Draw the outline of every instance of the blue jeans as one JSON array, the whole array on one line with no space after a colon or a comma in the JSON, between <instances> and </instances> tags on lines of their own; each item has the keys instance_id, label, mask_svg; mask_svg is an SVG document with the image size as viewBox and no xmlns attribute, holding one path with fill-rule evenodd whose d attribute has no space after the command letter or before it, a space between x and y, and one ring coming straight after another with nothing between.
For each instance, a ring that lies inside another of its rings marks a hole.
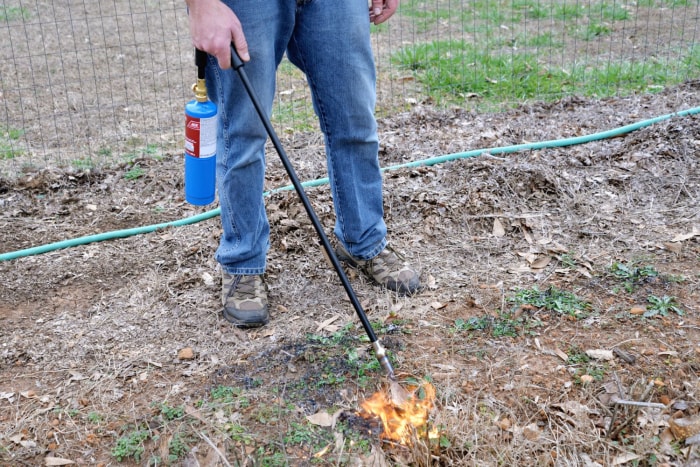
<instances>
[{"instance_id":1,"label":"blue jeans","mask_svg":"<svg viewBox=\"0 0 700 467\"><path fill-rule=\"evenodd\" d=\"M270 116L275 95L276 70L286 51L289 60L305 73L311 91L313 104L325 139L327 166L336 217L334 233L352 256L362 259L374 258L386 245L386 227L383 218L382 179L378 158L378 137L374 110L376 98L374 60L370 42L368 7L367 0L300 0L268 0L225 0L240 19L248 42L251 59L243 67L262 105ZM219 120L217 151L217 182L223 232L215 258L229 274L262 274L265 269L270 229L263 200L266 132L235 70L221 70L211 56L207 70L207 85L211 99L218 104Z\"/></svg>"}]
</instances>

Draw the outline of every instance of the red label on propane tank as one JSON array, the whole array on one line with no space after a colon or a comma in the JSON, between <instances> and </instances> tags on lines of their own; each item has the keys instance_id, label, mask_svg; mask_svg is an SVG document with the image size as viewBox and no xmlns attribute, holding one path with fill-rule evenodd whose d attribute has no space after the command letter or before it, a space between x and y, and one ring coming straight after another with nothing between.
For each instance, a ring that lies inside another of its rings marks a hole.
<instances>
[{"instance_id":1,"label":"red label on propane tank","mask_svg":"<svg viewBox=\"0 0 700 467\"><path fill-rule=\"evenodd\" d=\"M210 157L215 155L216 151L216 142L217 120L216 116L207 118L199 118L186 115L185 146L185 151L188 155L199 158Z\"/></svg>"}]
</instances>

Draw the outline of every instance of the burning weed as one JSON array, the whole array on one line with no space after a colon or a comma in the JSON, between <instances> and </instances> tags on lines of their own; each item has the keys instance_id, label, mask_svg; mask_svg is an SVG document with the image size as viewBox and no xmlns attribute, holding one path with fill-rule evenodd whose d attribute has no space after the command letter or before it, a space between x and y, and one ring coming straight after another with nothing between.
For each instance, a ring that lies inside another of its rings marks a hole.
<instances>
[{"instance_id":1,"label":"burning weed","mask_svg":"<svg viewBox=\"0 0 700 467\"><path fill-rule=\"evenodd\" d=\"M406 446L412 446L416 439L439 439L439 431L435 428L431 428L429 421L429 415L434 406L436 392L434 386L425 380L408 388L409 396L399 404L391 398L387 391L380 391L375 393L362 403L359 415L365 418L381 421L382 431L380 435L381 439L394 442Z\"/></svg>"}]
</instances>

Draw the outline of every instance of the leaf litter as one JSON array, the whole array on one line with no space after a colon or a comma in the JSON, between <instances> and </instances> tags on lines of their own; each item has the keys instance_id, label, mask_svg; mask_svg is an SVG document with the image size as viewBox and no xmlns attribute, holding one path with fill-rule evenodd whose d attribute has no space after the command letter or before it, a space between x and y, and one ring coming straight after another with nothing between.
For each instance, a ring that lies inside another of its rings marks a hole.
<instances>
[{"instance_id":1,"label":"leaf litter","mask_svg":"<svg viewBox=\"0 0 700 467\"><path fill-rule=\"evenodd\" d=\"M421 269L426 288L413 299L395 297L348 270L360 299L400 371L432 378L438 394L431 420L443 433L439 445L416 443L410 451L385 444L352 417L360 402L380 387L381 371L357 369L373 360L343 289L327 262L294 192L277 192L266 198L272 231L267 275L273 318L264 330L244 331L231 328L220 316L219 270L213 257L221 230L217 220L0 263L3 284L0 290L0 460L12 464L112 463L114 446L129 424L169 430L152 404L189 407L182 426L198 425L182 461L254 458L255 446L269 449L293 426L308 425L335 433L322 447L285 441L282 452L290 465L302 465L312 458L332 464L346 456L353 429L371 442L371 449L351 453L367 462L386 463L506 465L630 465L634 462L686 463L698 460L697 443L684 444L699 413L700 210L700 127L697 116L668 120L617 138L576 146L480 157L385 173L385 204L390 241ZM79 236L183 218L207 210L186 205L182 198L181 155L172 155L132 182L108 169L77 173L51 169L1 183L0 242L5 252ZM500 114L479 114L458 109L441 111L421 106L380 120L382 167L481 147L556 139L610 129L608 114L628 123L696 105L700 82L691 82L657 94L601 100L570 98L551 104L533 104ZM548 290L566 290L592 306L584 314L569 316L511 302L517 290ZM283 136L301 179L323 177L324 151L317 135L298 133ZM660 276L624 285L610 270L614 262L652 264ZM327 233L333 229L332 200L327 186L307 190ZM671 297L684 312L644 316L648 296ZM218 387L240 388L223 409L209 414L203 404ZM270 156L266 186L272 189L287 183L281 166ZM287 408L295 409L282 419L264 415L264 407ZM155 455L163 449L155 440L148 448ZM507 326L513 333L498 335L496 326ZM462 330L456 322L475 324Z\"/></svg>"}]
</instances>

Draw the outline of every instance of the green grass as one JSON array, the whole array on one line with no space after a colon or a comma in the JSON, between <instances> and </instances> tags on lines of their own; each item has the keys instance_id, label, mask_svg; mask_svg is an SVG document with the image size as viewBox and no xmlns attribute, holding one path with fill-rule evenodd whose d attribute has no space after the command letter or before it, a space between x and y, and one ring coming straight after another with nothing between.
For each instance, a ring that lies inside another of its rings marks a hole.
<instances>
[{"instance_id":1,"label":"green grass","mask_svg":"<svg viewBox=\"0 0 700 467\"><path fill-rule=\"evenodd\" d=\"M422 21L414 21L416 28L462 27L470 38L416 43L393 52L392 63L413 73L425 95L438 105L463 105L467 101L486 110L500 109L532 100L550 101L573 94L594 98L628 95L637 92L657 92L664 87L680 83L700 74L699 46L672 51L664 56L628 59L598 56L596 52L588 52L583 56L567 49L565 44L599 41L616 30L615 23L633 21L636 10L613 0L584 4L577 2L550 2L538 0L478 0L457 6L446 0L432 2L409 0L401 4L400 15ZM692 5L689 0L658 0L649 4L646 8L688 7ZM459 37L458 33L447 36Z\"/></svg>"},{"instance_id":2,"label":"green grass","mask_svg":"<svg viewBox=\"0 0 700 467\"><path fill-rule=\"evenodd\" d=\"M477 45L461 40L449 41L438 41L402 48L393 55L392 60L401 67L412 72L430 97L438 104L463 104L467 98L477 97L484 107L499 107L506 103L516 103L536 99L554 99L573 94L601 98L641 91L645 92L656 91L666 85L682 82L686 77L700 73L700 47L696 46L687 50L681 60L663 62L658 59L649 59L643 62L622 61L576 62L569 68L564 69L542 63L536 51L520 50L489 50L482 45ZM587 30L586 36L604 33L599 29ZM542 41L555 41L554 36L542 36Z\"/></svg>"},{"instance_id":3,"label":"green grass","mask_svg":"<svg viewBox=\"0 0 700 467\"><path fill-rule=\"evenodd\" d=\"M585 11L584 6L578 3L572 4L563 3L554 6L553 11L553 18L559 21L563 22L567 22L576 19L581 18L585 16Z\"/></svg>"},{"instance_id":4,"label":"green grass","mask_svg":"<svg viewBox=\"0 0 700 467\"><path fill-rule=\"evenodd\" d=\"M31 16L31 12L27 8L21 7L14 7L6 6L3 4L0 8L0 22L11 22L17 20L28 20Z\"/></svg>"},{"instance_id":5,"label":"green grass","mask_svg":"<svg viewBox=\"0 0 700 467\"><path fill-rule=\"evenodd\" d=\"M23 151L19 149L18 141L26 132L22 129L0 126L0 160L8 159L12 159L23 154Z\"/></svg>"}]
</instances>

